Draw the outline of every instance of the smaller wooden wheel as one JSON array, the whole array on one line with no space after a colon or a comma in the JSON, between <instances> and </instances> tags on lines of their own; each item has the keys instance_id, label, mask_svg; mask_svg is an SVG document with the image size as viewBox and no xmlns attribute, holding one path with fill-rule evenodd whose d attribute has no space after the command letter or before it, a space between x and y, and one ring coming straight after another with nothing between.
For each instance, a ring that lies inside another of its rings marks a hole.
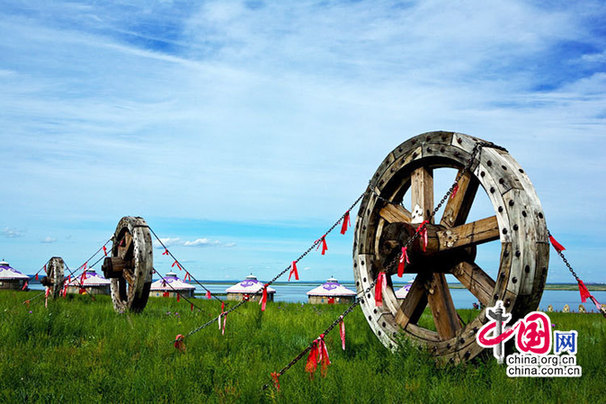
<instances>
[{"instance_id":1,"label":"smaller wooden wheel","mask_svg":"<svg viewBox=\"0 0 606 404\"><path fill-rule=\"evenodd\" d=\"M113 238L113 244L110 257L105 258L102 269L106 278L111 279L111 293L114 309L121 314L127 310L134 312L141 312L145 307L149 296L152 279L153 265L152 242L150 231L144 219L140 217L127 217L122 218L116 228Z\"/></svg>"},{"instance_id":2,"label":"smaller wooden wheel","mask_svg":"<svg viewBox=\"0 0 606 404\"><path fill-rule=\"evenodd\" d=\"M63 287L64 279L64 260L60 257L52 257L49 261L47 268L47 274L46 279L42 283L50 290L48 294L54 298L58 297Z\"/></svg>"}]
</instances>

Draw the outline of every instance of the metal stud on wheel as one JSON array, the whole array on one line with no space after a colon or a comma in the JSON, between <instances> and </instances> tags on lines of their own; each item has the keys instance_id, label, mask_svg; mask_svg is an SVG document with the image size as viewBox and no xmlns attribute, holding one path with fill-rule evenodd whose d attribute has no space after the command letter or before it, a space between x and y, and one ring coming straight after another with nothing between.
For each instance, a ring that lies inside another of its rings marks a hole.
<instances>
[{"instance_id":1,"label":"metal stud on wheel","mask_svg":"<svg viewBox=\"0 0 606 404\"><path fill-rule=\"evenodd\" d=\"M111 257L106 257L102 267L105 277L111 280L111 293L114 309L121 313L127 310L134 312L141 312L145 307L148 300L152 280L153 264L152 241L150 231L144 219L140 217L127 217L122 218L116 228L113 238Z\"/></svg>"},{"instance_id":2,"label":"metal stud on wheel","mask_svg":"<svg viewBox=\"0 0 606 404\"><path fill-rule=\"evenodd\" d=\"M432 132L419 135L404 142L387 155L372 178L370 185L372 192L365 194L357 217L353 252L355 281L360 294L375 281L380 271L386 271L388 284L382 307L376 307L372 292L362 297L361 307L372 329L386 347L396 348L398 335L402 333L417 343L424 346L439 359L457 362L469 360L483 350L476 342L475 333L487 321L486 310L464 323L456 309L446 279L446 274L452 274L484 306L492 306L498 300L502 300L507 311L513 314L513 321L536 309L542 294L548 269L549 247L546 225L540 202L526 173L507 152L490 146L482 147L472 162L468 171L464 170L477 144L487 142L467 135L451 132ZM399 301L395 296L390 275L394 276L401 250L423 220L429 220L427 245L424 249L422 237L413 241L409 249L410 264L406 265L405 273L416 275L405 300ZM429 217L434 208L433 171L439 168L459 169L459 191L447 201L440 221ZM475 263L477 245L499 240L501 247L497 273L489 274ZM495 214L477 221L466 222L480 185L487 194ZM435 326L421 325L419 321L427 305ZM410 194L411 205L408 209L401 203Z\"/></svg>"}]
</instances>

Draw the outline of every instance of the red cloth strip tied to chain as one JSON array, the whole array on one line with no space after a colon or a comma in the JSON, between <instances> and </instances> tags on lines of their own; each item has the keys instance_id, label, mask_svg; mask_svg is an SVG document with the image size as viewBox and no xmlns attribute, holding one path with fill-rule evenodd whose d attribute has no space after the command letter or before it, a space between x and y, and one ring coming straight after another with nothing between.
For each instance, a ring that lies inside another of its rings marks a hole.
<instances>
[{"instance_id":1,"label":"red cloth strip tied to chain","mask_svg":"<svg viewBox=\"0 0 606 404\"><path fill-rule=\"evenodd\" d=\"M405 266L406 263L410 263L407 253L407 247L402 247L402 251L398 266L397 273L398 277L402 277L404 272Z\"/></svg>"},{"instance_id":2,"label":"red cloth strip tied to chain","mask_svg":"<svg viewBox=\"0 0 606 404\"><path fill-rule=\"evenodd\" d=\"M420 237L422 237L423 241L423 251L425 252L427 247L428 241L428 237L426 225L429 224L429 220L425 220L417 227L416 232L419 233Z\"/></svg>"},{"instance_id":3,"label":"red cloth strip tied to chain","mask_svg":"<svg viewBox=\"0 0 606 404\"><path fill-rule=\"evenodd\" d=\"M190 303L190 309L193 313L194 309L194 304L192 303Z\"/></svg>"},{"instance_id":4,"label":"red cloth strip tied to chain","mask_svg":"<svg viewBox=\"0 0 606 404\"><path fill-rule=\"evenodd\" d=\"M26 290L28 286L28 282L26 281L23 286L22 289L22 290Z\"/></svg>"},{"instance_id":5,"label":"red cloth strip tied to chain","mask_svg":"<svg viewBox=\"0 0 606 404\"><path fill-rule=\"evenodd\" d=\"M180 269L178 270L182 270L182 268L178 261L176 259L171 266L172 267L174 267L175 265Z\"/></svg>"},{"instance_id":6,"label":"red cloth strip tied to chain","mask_svg":"<svg viewBox=\"0 0 606 404\"><path fill-rule=\"evenodd\" d=\"M265 311L267 300L267 289L268 285L266 284L264 284L263 288L262 297L259 303L261 306L261 311Z\"/></svg>"},{"instance_id":7,"label":"red cloth strip tied to chain","mask_svg":"<svg viewBox=\"0 0 606 404\"><path fill-rule=\"evenodd\" d=\"M344 215L340 232L343 236L345 234L347 230L350 226L351 225L350 218L349 209Z\"/></svg>"},{"instance_id":8,"label":"red cloth strip tied to chain","mask_svg":"<svg viewBox=\"0 0 606 404\"><path fill-rule=\"evenodd\" d=\"M104 254L104 256L107 256L107 250L106 246L104 246L102 247Z\"/></svg>"},{"instance_id":9,"label":"red cloth strip tied to chain","mask_svg":"<svg viewBox=\"0 0 606 404\"><path fill-rule=\"evenodd\" d=\"M297 268L296 261L292 261L291 268L291 272L290 270L288 281L292 280L291 279L291 277L294 273L295 279L295 280L299 280L299 277Z\"/></svg>"},{"instance_id":10,"label":"red cloth strip tied to chain","mask_svg":"<svg viewBox=\"0 0 606 404\"><path fill-rule=\"evenodd\" d=\"M317 251L320 247L321 244L322 248L321 255L325 255L325 252L328 250L326 241L325 239L326 235L325 235L320 238L321 239L316 240L317 245L316 249Z\"/></svg>"},{"instance_id":11,"label":"red cloth strip tied to chain","mask_svg":"<svg viewBox=\"0 0 606 404\"><path fill-rule=\"evenodd\" d=\"M206 297L207 299L211 299L211 293L208 289L206 292Z\"/></svg>"},{"instance_id":12,"label":"red cloth strip tied to chain","mask_svg":"<svg viewBox=\"0 0 606 404\"><path fill-rule=\"evenodd\" d=\"M566 249L559 243L557 241L550 233L549 238L549 239L552 245L556 250L558 253Z\"/></svg>"},{"instance_id":13,"label":"red cloth strip tied to chain","mask_svg":"<svg viewBox=\"0 0 606 404\"><path fill-rule=\"evenodd\" d=\"M312 379L317 368L317 364L320 363L321 365L321 375L324 377L326 373L327 366L330 365L330 362L326 346L324 339L324 334L321 334L317 339L313 341L308 357L305 369L310 375Z\"/></svg>"},{"instance_id":14,"label":"red cloth strip tied to chain","mask_svg":"<svg viewBox=\"0 0 606 404\"><path fill-rule=\"evenodd\" d=\"M162 255L169 255L169 251L165 248L164 253L163 251Z\"/></svg>"},{"instance_id":15,"label":"red cloth strip tied to chain","mask_svg":"<svg viewBox=\"0 0 606 404\"><path fill-rule=\"evenodd\" d=\"M585 303L587 299L587 298L591 299L594 304L599 312L602 312L602 306L597 300L589 291L582 280L578 278L578 284L582 302Z\"/></svg>"},{"instance_id":16,"label":"red cloth strip tied to chain","mask_svg":"<svg viewBox=\"0 0 606 404\"><path fill-rule=\"evenodd\" d=\"M342 344L342 350L345 350L345 326L343 317L341 314L340 319L339 328L340 336Z\"/></svg>"},{"instance_id":17,"label":"red cloth strip tied to chain","mask_svg":"<svg viewBox=\"0 0 606 404\"><path fill-rule=\"evenodd\" d=\"M458 182L454 184L450 198L453 199L454 199L459 189L459 185Z\"/></svg>"},{"instance_id":18,"label":"red cloth strip tied to chain","mask_svg":"<svg viewBox=\"0 0 606 404\"><path fill-rule=\"evenodd\" d=\"M180 293L176 292L176 298L177 302L180 302Z\"/></svg>"},{"instance_id":19,"label":"red cloth strip tied to chain","mask_svg":"<svg viewBox=\"0 0 606 404\"><path fill-rule=\"evenodd\" d=\"M274 386L278 392L280 390L279 377L280 376L279 373L275 372L272 372L271 375L272 378L274 383Z\"/></svg>"},{"instance_id":20,"label":"red cloth strip tied to chain","mask_svg":"<svg viewBox=\"0 0 606 404\"><path fill-rule=\"evenodd\" d=\"M375 290L375 303L377 307L382 307L383 303L382 294L383 289L386 288L386 280L385 273L383 272L379 272L376 283Z\"/></svg>"},{"instance_id":21,"label":"red cloth strip tied to chain","mask_svg":"<svg viewBox=\"0 0 606 404\"><path fill-rule=\"evenodd\" d=\"M174 346L177 349L181 352L185 352L186 349L184 341L185 337L181 334L178 334L175 339Z\"/></svg>"},{"instance_id":22,"label":"red cloth strip tied to chain","mask_svg":"<svg viewBox=\"0 0 606 404\"><path fill-rule=\"evenodd\" d=\"M318 349L318 361L321 365L321 373L322 377L326 377L327 366L331 364L329 358L325 341L324 340L324 334L321 334L319 338Z\"/></svg>"},{"instance_id":23,"label":"red cloth strip tied to chain","mask_svg":"<svg viewBox=\"0 0 606 404\"><path fill-rule=\"evenodd\" d=\"M37 281L39 280L38 273L36 273L35 278L36 282Z\"/></svg>"}]
</instances>

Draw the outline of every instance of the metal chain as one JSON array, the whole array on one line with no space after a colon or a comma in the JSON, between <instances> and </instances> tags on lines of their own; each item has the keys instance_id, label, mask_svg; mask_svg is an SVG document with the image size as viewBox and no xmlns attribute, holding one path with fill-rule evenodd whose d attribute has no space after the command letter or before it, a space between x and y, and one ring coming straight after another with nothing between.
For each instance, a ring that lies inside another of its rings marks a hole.
<instances>
[{"instance_id":1,"label":"metal chain","mask_svg":"<svg viewBox=\"0 0 606 404\"><path fill-rule=\"evenodd\" d=\"M324 238L335 229L338 225L360 201L367 193L368 189L361 194L330 228L326 231L322 237L313 242L311 246L298 257L294 262L297 263L312 251L321 241ZM188 337L209 326L215 321L217 321L222 315L227 314L233 311L250 300L250 298L243 300L230 309L211 320L188 333L185 337ZM279 273L272 279L263 286L265 287L269 286L292 268L292 264L291 264ZM263 289L261 289L256 292L250 294L250 296L256 296L262 294Z\"/></svg>"}]
</instances>

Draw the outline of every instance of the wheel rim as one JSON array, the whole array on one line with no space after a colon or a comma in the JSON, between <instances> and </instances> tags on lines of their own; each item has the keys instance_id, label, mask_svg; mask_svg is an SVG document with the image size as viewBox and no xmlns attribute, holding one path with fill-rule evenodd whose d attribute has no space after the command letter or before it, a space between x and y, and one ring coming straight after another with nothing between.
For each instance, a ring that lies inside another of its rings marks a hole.
<instances>
[{"instance_id":1,"label":"wheel rim","mask_svg":"<svg viewBox=\"0 0 606 404\"><path fill-rule=\"evenodd\" d=\"M424 347L440 359L458 362L474 358L482 349L475 341L475 333L486 322L485 309L464 325L458 315L444 275L450 273L486 307L502 299L508 312L518 319L536 308L541 297L547 273L549 250L547 231L541 206L530 180L515 160L505 151L487 147L482 148L467 173L462 170L470 158L475 145L483 140L452 132L432 132L419 135L397 146L379 166L370 183L371 192L364 197L357 217L353 255L356 284L359 293L363 293L376 279L379 272L388 268L388 275L395 275L391 264L399 257L401 247L415 230L419 223L427 219L434 207L433 170L437 168L454 168L460 171L459 189L455 196L448 199L439 222L428 224L428 249L423 253L421 238L412 243L410 250L411 264L407 264L407 271L415 274L415 279L404 301L397 301L389 276L382 306L376 307L372 292L361 297L361 306L372 329L386 347L395 349L399 335L403 334ZM490 242L501 242L501 251L498 272L491 276L474 262L477 245ZM494 209L495 215L466 224L467 217L480 187L485 191ZM435 326L435 331L417 324L425 307L429 307ZM399 204L409 192L412 203L408 209Z\"/></svg>"},{"instance_id":2,"label":"wheel rim","mask_svg":"<svg viewBox=\"0 0 606 404\"><path fill-rule=\"evenodd\" d=\"M64 281L64 262L62 258L58 257L53 257L49 260L48 267L47 277L51 283L49 287L49 294L54 298L58 297L62 289Z\"/></svg>"}]
</instances>

